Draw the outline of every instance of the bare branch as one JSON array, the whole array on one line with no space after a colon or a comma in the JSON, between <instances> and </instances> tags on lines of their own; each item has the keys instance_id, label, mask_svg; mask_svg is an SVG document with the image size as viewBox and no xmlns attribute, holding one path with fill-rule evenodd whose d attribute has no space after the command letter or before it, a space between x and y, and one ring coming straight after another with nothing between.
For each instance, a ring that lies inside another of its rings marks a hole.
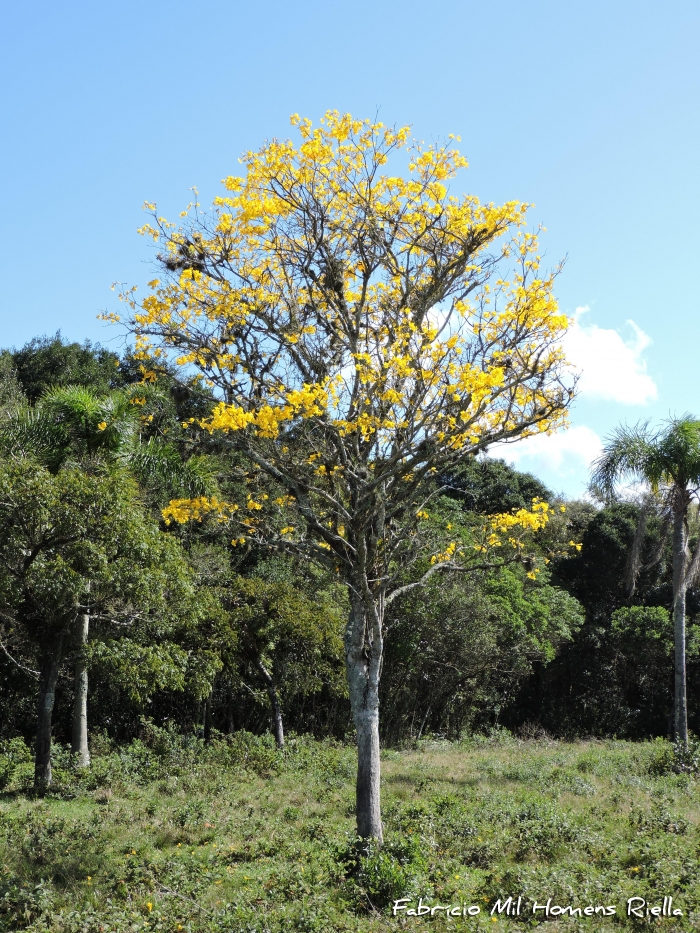
<instances>
[{"instance_id":1,"label":"bare branch","mask_svg":"<svg viewBox=\"0 0 700 933\"><path fill-rule=\"evenodd\" d=\"M0 650L2 650L9 660L20 669L34 678L38 680L40 676L40 672L32 670L19 662L11 655L4 643L0 640Z\"/></svg>"}]
</instances>

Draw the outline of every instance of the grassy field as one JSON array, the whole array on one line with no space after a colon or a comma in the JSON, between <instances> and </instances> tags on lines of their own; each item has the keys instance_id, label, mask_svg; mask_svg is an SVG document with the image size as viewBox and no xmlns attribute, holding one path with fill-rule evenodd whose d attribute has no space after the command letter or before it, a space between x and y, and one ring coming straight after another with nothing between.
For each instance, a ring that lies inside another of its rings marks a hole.
<instances>
[{"instance_id":1,"label":"grassy field","mask_svg":"<svg viewBox=\"0 0 700 933\"><path fill-rule=\"evenodd\" d=\"M656 928L671 931L700 930L700 786L692 775L676 772L668 743L518 741L506 735L454 743L427 740L412 750L383 752L383 800L387 843L381 851L359 851L353 835L354 749L338 744L293 737L282 754L266 739L243 734L204 745L146 725L142 739L119 751L96 741L93 769L78 778L65 751L59 751L55 791L41 800L28 793L31 767L26 748L15 740L0 758L0 931L107 933L135 930L204 933L379 931L410 928L468 930L537 928L596 931ZM627 898L644 898L648 905L682 910L682 917L627 917ZM461 915L392 916L392 903L401 897L406 908L449 906ZM581 908L582 917L556 914L561 907ZM511 907L491 913L511 895ZM603 916L602 907L615 906L615 916ZM585 907L601 908L590 917L582 916ZM532 909L550 900L550 912ZM520 896L520 915L513 915Z\"/></svg>"}]
</instances>

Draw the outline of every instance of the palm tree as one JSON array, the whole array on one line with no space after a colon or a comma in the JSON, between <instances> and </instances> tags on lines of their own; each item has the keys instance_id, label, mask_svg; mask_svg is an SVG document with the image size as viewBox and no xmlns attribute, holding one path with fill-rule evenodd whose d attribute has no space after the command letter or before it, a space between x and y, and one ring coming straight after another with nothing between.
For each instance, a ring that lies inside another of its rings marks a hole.
<instances>
[{"instance_id":1,"label":"palm tree","mask_svg":"<svg viewBox=\"0 0 700 933\"><path fill-rule=\"evenodd\" d=\"M28 453L54 474L68 465L80 465L86 468L103 466L128 472L145 488L160 493L199 495L211 490L212 478L206 458L195 456L184 462L174 446L156 438L143 439L143 429L152 418L147 412L157 407L164 397L157 389L139 384L101 396L86 386L72 385L50 389L33 406L17 407L0 422L0 450L7 455ZM72 748L78 767L88 767L90 762L87 734L88 677L86 651L89 634L89 583L88 590L76 611L74 634L74 697L72 731Z\"/></svg>"},{"instance_id":2,"label":"palm tree","mask_svg":"<svg viewBox=\"0 0 700 933\"><path fill-rule=\"evenodd\" d=\"M88 466L91 461L127 469L146 489L160 491L167 494L185 487L194 495L200 494L211 479L207 466L208 458L195 456L184 462L174 445L155 437L143 437L154 413L162 404L165 398L158 389L139 384L101 396L87 386L73 385L49 389L33 407L24 407L5 419L0 429L0 446L6 454L12 451L28 452L54 474L69 463Z\"/></svg>"},{"instance_id":3,"label":"palm tree","mask_svg":"<svg viewBox=\"0 0 700 933\"><path fill-rule=\"evenodd\" d=\"M700 570L700 541L691 558L688 548L688 514L691 503L700 499L700 421L687 414L668 421L663 428L655 432L649 430L648 423L618 428L608 441L601 456L594 465L592 484L610 497L614 497L616 484L623 479L637 480L649 485L660 505L663 518L661 546L653 558L658 560L668 531L672 530L674 648L675 660L674 704L674 740L688 745L685 650L686 646L685 616L686 592ZM630 560L631 590L641 566L640 554L647 509L643 509Z\"/></svg>"}]
</instances>

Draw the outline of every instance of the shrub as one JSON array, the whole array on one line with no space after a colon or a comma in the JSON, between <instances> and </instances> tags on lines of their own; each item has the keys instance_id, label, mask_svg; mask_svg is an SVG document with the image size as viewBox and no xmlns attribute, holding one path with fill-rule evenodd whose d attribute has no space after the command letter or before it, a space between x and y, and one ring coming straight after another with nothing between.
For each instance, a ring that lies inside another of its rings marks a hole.
<instances>
[{"instance_id":1,"label":"shrub","mask_svg":"<svg viewBox=\"0 0 700 933\"><path fill-rule=\"evenodd\" d=\"M16 737L0 744L0 790L4 789L12 782L17 766L23 764L30 764L32 761L32 753L21 737Z\"/></svg>"},{"instance_id":2,"label":"shrub","mask_svg":"<svg viewBox=\"0 0 700 933\"><path fill-rule=\"evenodd\" d=\"M700 739L690 739L687 746L681 742L677 742L672 745L668 743L655 743L660 747L651 758L648 767L648 773L657 776L661 776L669 774L686 774L695 776L700 774Z\"/></svg>"},{"instance_id":3,"label":"shrub","mask_svg":"<svg viewBox=\"0 0 700 933\"><path fill-rule=\"evenodd\" d=\"M348 876L346 886L357 909L362 910L383 909L399 898L430 894L431 888L425 876L426 868L420 837L404 835L391 839L380 848L372 842L358 838L348 840L347 844L338 854L338 861L345 869Z\"/></svg>"}]
</instances>

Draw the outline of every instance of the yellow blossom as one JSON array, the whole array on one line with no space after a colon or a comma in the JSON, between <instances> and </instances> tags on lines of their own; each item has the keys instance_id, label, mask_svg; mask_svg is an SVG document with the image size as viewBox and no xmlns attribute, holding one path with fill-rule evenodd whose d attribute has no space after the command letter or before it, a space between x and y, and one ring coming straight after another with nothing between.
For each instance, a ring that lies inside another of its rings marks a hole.
<instances>
[{"instance_id":1,"label":"yellow blossom","mask_svg":"<svg viewBox=\"0 0 700 933\"><path fill-rule=\"evenodd\" d=\"M203 496L190 499L178 499L172 500L167 507L163 509L161 513L165 523L169 525L173 520L181 525L193 520L202 521L207 514L212 514L221 522L227 522L234 513L238 511L238 505L221 501L216 497L209 497Z\"/></svg>"}]
</instances>

